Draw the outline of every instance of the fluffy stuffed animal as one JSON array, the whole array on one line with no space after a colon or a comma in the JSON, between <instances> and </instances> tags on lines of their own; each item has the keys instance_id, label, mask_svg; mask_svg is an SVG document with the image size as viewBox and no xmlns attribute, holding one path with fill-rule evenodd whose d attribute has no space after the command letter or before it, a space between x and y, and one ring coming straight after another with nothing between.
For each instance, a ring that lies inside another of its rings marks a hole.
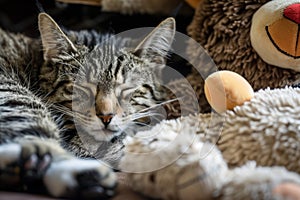
<instances>
[{"instance_id":1,"label":"fluffy stuffed animal","mask_svg":"<svg viewBox=\"0 0 300 200\"><path fill-rule=\"evenodd\" d=\"M198 7L193 21L189 28L190 35L206 49L220 69L233 71L245 77L256 92L251 100L221 114L217 114L213 112L182 117L178 119L162 122L149 131L141 132L134 138L129 138L120 167L124 171L141 173L127 173L127 180L133 189L150 197L166 199L286 199L275 188L284 183L300 184L300 115L300 89L290 86L300 83L299 37L300 1L294 0L251 0L247 1L235 0L228 1L212 0L203 0ZM206 64L200 64L198 70L187 78L198 96L201 112L211 111L203 92L204 84L203 77L197 72L205 69ZM186 85L179 80L170 84L176 85L181 94L186 94ZM167 107L177 118L180 105L177 103ZM196 60L199 53L196 48L190 46L188 51L192 58ZM156 134L149 139L145 136Z\"/></svg>"},{"instance_id":2,"label":"fluffy stuffed animal","mask_svg":"<svg viewBox=\"0 0 300 200\"><path fill-rule=\"evenodd\" d=\"M124 156L119 167L126 172L136 172L127 174L127 181L134 190L155 198L172 199L275 199L280 197L273 194L273 189L281 183L289 182L300 184L300 162L300 115L300 89L288 87L281 89L267 89L258 91L251 100L220 115L214 113L206 114L199 114L162 122L149 131L141 132L134 138L128 138ZM156 137L148 137L154 133Z\"/></svg>"},{"instance_id":3,"label":"fluffy stuffed animal","mask_svg":"<svg viewBox=\"0 0 300 200\"><path fill-rule=\"evenodd\" d=\"M300 60L298 54L299 50L298 39L298 15L293 15L293 13L299 13L299 0L248 0L250 1L238 0L223 1L215 0L202 0L198 6L191 24L188 28L189 35L203 46L204 48L212 58L220 70L228 70L233 71L241 75L248 81L255 91L264 88L281 88L289 85L298 84L300 81ZM202 78L196 71L187 78L192 82L198 81L197 93L201 103L200 107L203 113L209 111L206 100L203 94L203 82ZM192 45L187 49L192 59L196 59L199 54L199 50ZM200 64L199 71L203 70Z\"/></svg>"}]
</instances>

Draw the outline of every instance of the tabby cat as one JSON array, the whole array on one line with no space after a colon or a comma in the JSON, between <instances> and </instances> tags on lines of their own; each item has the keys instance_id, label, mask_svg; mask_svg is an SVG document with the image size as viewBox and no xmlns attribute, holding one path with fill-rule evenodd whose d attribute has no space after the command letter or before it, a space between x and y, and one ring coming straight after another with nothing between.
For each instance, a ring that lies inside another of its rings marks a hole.
<instances>
[{"instance_id":1,"label":"tabby cat","mask_svg":"<svg viewBox=\"0 0 300 200\"><path fill-rule=\"evenodd\" d=\"M164 90L158 83L158 78L155 72L160 70L165 64L165 58L170 47L175 33L175 22L173 18L169 18L164 21L134 48L126 46L134 44L134 40L123 38L114 38L91 31L76 31L62 30L52 18L45 13L40 13L38 21L41 39L32 39L20 34L13 34L0 29L0 182L0 189L38 191L45 191L55 197L77 197L88 198L113 196L116 183L116 175L104 162L94 159L82 142L81 136L85 136L98 144L98 149L103 159L110 159L108 155L117 157L118 153L112 153L109 149L122 149L122 139L127 129L132 131L137 124L144 124L151 113L148 109L164 101ZM118 144L118 148L114 148L114 144Z\"/></svg>"}]
</instances>

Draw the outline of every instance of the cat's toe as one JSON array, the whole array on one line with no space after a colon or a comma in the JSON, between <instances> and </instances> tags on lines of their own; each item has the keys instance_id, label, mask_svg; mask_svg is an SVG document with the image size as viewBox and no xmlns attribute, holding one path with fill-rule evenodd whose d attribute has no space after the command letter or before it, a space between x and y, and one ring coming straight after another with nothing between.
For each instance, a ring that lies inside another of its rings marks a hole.
<instances>
[{"instance_id":1,"label":"cat's toe","mask_svg":"<svg viewBox=\"0 0 300 200\"><path fill-rule=\"evenodd\" d=\"M0 188L4 188L19 184L20 180L20 171L19 160L22 148L21 149L21 145L13 143L9 143L11 144L4 144L0 145Z\"/></svg>"},{"instance_id":2,"label":"cat's toe","mask_svg":"<svg viewBox=\"0 0 300 200\"><path fill-rule=\"evenodd\" d=\"M11 188L12 185L16 185L20 187L20 191L24 189L30 191L40 190L42 186L42 177L44 176L45 172L50 165L52 161L52 156L48 152L45 147L41 148L34 143L18 144L20 143L11 143L7 144L0 145L0 181L6 184L0 187L3 188Z\"/></svg>"},{"instance_id":3,"label":"cat's toe","mask_svg":"<svg viewBox=\"0 0 300 200\"><path fill-rule=\"evenodd\" d=\"M72 159L53 163L47 171L44 178L44 182L48 190L53 196L58 197L73 197L86 199L103 198L110 197L114 195L114 190L116 186L117 181L116 176L111 169L106 166L102 163L96 160L88 160Z\"/></svg>"},{"instance_id":4,"label":"cat's toe","mask_svg":"<svg viewBox=\"0 0 300 200\"><path fill-rule=\"evenodd\" d=\"M113 173L106 172L106 174L100 174L98 170L93 170L89 171L84 171L77 174L76 179L79 185L78 185L80 193L81 193L80 196L90 199L91 198L108 197L113 195L114 193L113 187L115 183L106 184L105 178L106 179L111 179L108 181L116 181L111 178L108 176L112 176Z\"/></svg>"},{"instance_id":5,"label":"cat's toe","mask_svg":"<svg viewBox=\"0 0 300 200\"><path fill-rule=\"evenodd\" d=\"M9 165L11 165L18 162L22 148L21 145L13 143L8 143L10 144L4 144L0 145L0 168L3 169L7 167Z\"/></svg>"},{"instance_id":6,"label":"cat's toe","mask_svg":"<svg viewBox=\"0 0 300 200\"><path fill-rule=\"evenodd\" d=\"M36 180L40 180L43 176L45 172L50 165L52 161L52 157L48 152L47 154L41 155L33 154L31 155L27 158L21 160L21 169L22 169L21 173L24 180L24 182L30 182Z\"/></svg>"},{"instance_id":7,"label":"cat's toe","mask_svg":"<svg viewBox=\"0 0 300 200\"><path fill-rule=\"evenodd\" d=\"M37 181L41 181L47 169L50 165L52 161L52 157L50 153L49 152L49 148L47 148L47 145L42 145L38 143L33 142L30 142L22 144L22 150L20 158L21 175L23 183L26 184L31 185L32 183Z\"/></svg>"}]
</instances>

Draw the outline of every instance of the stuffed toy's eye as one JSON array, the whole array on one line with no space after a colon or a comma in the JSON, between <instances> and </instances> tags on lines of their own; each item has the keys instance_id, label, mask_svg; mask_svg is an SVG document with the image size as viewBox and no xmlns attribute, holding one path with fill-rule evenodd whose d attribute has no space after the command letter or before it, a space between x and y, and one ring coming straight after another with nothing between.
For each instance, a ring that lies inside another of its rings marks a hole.
<instances>
[{"instance_id":1,"label":"stuffed toy's eye","mask_svg":"<svg viewBox=\"0 0 300 200\"><path fill-rule=\"evenodd\" d=\"M267 3L260 8L254 15L252 19L252 23L250 35L251 39L252 46L263 60L268 63L279 67L293 69L300 72L300 26L300 0L281 1L283 0L274 0Z\"/></svg>"}]
</instances>

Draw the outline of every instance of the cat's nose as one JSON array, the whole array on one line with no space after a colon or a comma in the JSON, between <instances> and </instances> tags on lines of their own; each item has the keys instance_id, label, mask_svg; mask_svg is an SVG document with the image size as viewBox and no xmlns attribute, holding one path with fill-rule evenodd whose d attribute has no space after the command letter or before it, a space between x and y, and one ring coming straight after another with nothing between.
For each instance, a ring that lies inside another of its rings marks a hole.
<instances>
[{"instance_id":1,"label":"cat's nose","mask_svg":"<svg viewBox=\"0 0 300 200\"><path fill-rule=\"evenodd\" d=\"M106 128L107 128L111 121L114 115L115 114L108 114L104 115L105 114L101 115L98 115L98 116L101 120L105 127Z\"/></svg>"}]
</instances>

